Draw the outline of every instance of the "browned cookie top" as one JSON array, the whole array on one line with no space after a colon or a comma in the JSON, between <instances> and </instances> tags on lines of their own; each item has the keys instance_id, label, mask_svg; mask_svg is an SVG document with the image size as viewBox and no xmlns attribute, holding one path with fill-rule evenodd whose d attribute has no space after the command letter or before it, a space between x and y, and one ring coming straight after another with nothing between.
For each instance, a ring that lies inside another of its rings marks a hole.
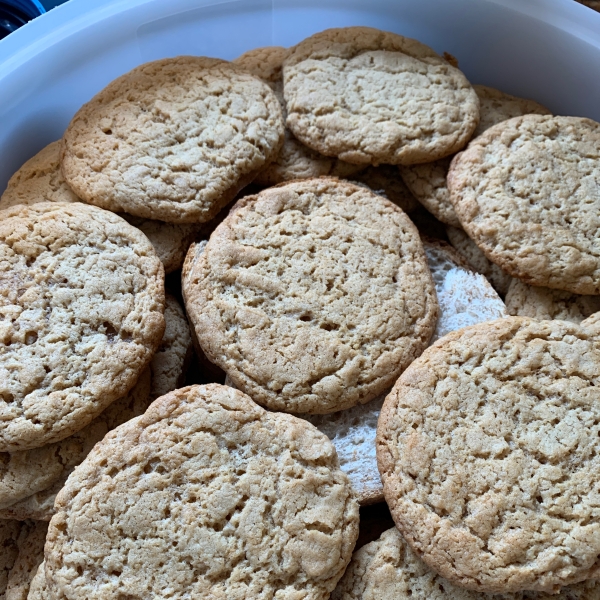
<instances>
[{"instance_id":1,"label":"browned cookie top","mask_svg":"<svg viewBox=\"0 0 600 600\"><path fill-rule=\"evenodd\" d=\"M579 294L600 294L600 123L584 118L528 115L505 121L493 127L471 142L467 149L455 157L447 178L452 202L463 227L488 258L512 275L530 284L559 289Z\"/></svg>"},{"instance_id":2,"label":"browned cookie top","mask_svg":"<svg viewBox=\"0 0 600 600\"><path fill-rule=\"evenodd\" d=\"M327 30L313 35L292 48L284 63L284 95L288 112L287 125L300 141L323 154L358 164L410 164L431 161L453 153L463 147L471 136L479 120L479 101L474 91L464 75L429 47L413 39L367 27L350 27Z\"/></svg>"},{"instance_id":3,"label":"browned cookie top","mask_svg":"<svg viewBox=\"0 0 600 600\"><path fill-rule=\"evenodd\" d=\"M387 200L362 187L334 179L322 178L287 183L241 200L212 235L203 253L193 245L184 263L183 288L186 307L200 343L208 358L226 371L235 385L271 409L302 413L329 413L371 400L389 388L405 367L427 346L436 324L438 308L435 292L418 232L403 211Z\"/></svg>"},{"instance_id":4,"label":"browned cookie top","mask_svg":"<svg viewBox=\"0 0 600 600\"><path fill-rule=\"evenodd\" d=\"M597 476L600 458L600 340L577 325L562 321L537 321L522 317L508 317L450 333L430 347L405 371L387 397L380 416L377 435L377 457L387 501L398 528L419 556L432 568L455 584L479 591L492 593L515 592L524 589L555 592L562 586L600 576L600 482Z\"/></svg>"},{"instance_id":5,"label":"browned cookie top","mask_svg":"<svg viewBox=\"0 0 600 600\"><path fill-rule=\"evenodd\" d=\"M0 452L13 452L42 446L63 439L84 427L109 405L132 387L159 345L164 329L164 278L162 265L148 239L138 230L113 213L79 203L43 203L30 206L19 206L0 212Z\"/></svg>"},{"instance_id":6,"label":"browned cookie top","mask_svg":"<svg viewBox=\"0 0 600 600\"><path fill-rule=\"evenodd\" d=\"M67 182L84 201L115 211L122 211L136 216L177 223L207 222L234 197L278 151L283 141L284 125L279 103L268 85L231 63L211 58L183 56L144 64L115 80L78 111L63 137L62 169Z\"/></svg>"}]
</instances>

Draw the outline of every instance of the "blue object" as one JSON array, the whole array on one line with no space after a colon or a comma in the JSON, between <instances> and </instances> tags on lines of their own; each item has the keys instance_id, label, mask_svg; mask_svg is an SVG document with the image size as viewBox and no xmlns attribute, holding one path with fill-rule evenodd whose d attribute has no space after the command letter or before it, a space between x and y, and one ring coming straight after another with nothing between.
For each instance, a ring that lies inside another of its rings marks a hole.
<instances>
[{"instance_id":1,"label":"blue object","mask_svg":"<svg viewBox=\"0 0 600 600\"><path fill-rule=\"evenodd\" d=\"M0 39L5 37L34 18L46 12L45 8L42 6L38 0L0 0Z\"/></svg>"}]
</instances>

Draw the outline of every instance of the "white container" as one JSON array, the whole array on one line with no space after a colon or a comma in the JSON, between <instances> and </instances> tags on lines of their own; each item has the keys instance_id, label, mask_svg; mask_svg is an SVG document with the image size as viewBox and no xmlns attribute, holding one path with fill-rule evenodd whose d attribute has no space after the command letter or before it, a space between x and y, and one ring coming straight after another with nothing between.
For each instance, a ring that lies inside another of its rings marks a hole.
<instances>
[{"instance_id":1,"label":"white container","mask_svg":"<svg viewBox=\"0 0 600 600\"><path fill-rule=\"evenodd\" d=\"M439 51L453 54L470 80L540 101L556 113L585 116L600 120L600 14L569 0L70 0L0 41L0 192L4 190L8 178L21 164L48 143L59 138L75 111L114 78L145 61L182 54L207 55L230 59L251 48L270 44L288 46L317 31L333 26L368 25L414 37Z\"/></svg>"}]
</instances>

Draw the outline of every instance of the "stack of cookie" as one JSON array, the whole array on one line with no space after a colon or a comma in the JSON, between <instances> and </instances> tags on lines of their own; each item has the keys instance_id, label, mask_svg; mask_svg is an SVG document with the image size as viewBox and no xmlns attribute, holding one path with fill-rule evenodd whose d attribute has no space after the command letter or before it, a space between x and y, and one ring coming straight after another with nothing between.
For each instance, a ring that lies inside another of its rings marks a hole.
<instances>
[{"instance_id":1,"label":"stack of cookie","mask_svg":"<svg viewBox=\"0 0 600 600\"><path fill-rule=\"evenodd\" d=\"M8 600L201 597L246 598L459 598L501 593L508 600L557 593L562 598L600 599L600 527L595 476L599 441L600 287L597 215L600 198L600 125L586 119L554 116L542 105L468 82L451 56L441 57L422 43L391 33L357 26L318 33L290 48L258 48L231 62L201 57L181 57L144 64L111 83L76 114L61 140L46 147L14 175L0 201L0 546L0 591ZM360 507L385 501L397 526L351 556L359 533ZM214 365L182 382L193 341L199 364ZM181 268L181 287L166 295L164 273L176 283Z\"/></svg>"}]
</instances>

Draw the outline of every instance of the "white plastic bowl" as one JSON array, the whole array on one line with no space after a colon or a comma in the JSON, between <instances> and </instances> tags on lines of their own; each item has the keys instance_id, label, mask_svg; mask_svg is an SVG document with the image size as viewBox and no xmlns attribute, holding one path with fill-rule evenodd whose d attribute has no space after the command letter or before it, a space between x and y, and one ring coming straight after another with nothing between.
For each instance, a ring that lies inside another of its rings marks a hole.
<instances>
[{"instance_id":1,"label":"white plastic bowl","mask_svg":"<svg viewBox=\"0 0 600 600\"><path fill-rule=\"evenodd\" d=\"M51 141L59 138L75 111L114 78L145 61L182 54L206 55L232 59L250 48L271 44L288 46L317 31L333 26L368 25L415 37L440 52L447 51L458 58L460 66L472 82L491 85L511 93L538 100L558 114L587 116L600 121L600 15L572 0L73 0L34 20L0 42L0 192L4 189L9 176L26 160Z\"/></svg>"}]
</instances>

